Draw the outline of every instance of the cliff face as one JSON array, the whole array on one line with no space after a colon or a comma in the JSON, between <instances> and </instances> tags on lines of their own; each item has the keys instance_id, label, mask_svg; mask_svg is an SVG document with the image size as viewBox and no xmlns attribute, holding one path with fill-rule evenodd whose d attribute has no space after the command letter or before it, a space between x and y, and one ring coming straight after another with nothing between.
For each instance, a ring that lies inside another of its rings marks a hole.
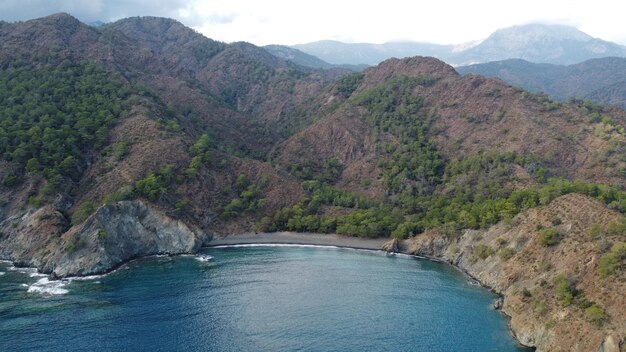
<instances>
[{"instance_id":1,"label":"cliff face","mask_svg":"<svg viewBox=\"0 0 626 352\"><path fill-rule=\"evenodd\" d=\"M1 225L4 234L0 242L0 257L17 262L22 265L35 266L43 272L59 277L100 274L111 270L127 261L138 257L159 254L179 254L196 252L209 237L200 231L190 228L180 221L174 220L163 213L139 201L125 201L101 207L83 223L64 232L65 218L51 207L45 207L38 211L7 219Z\"/></svg>"},{"instance_id":2,"label":"cliff face","mask_svg":"<svg viewBox=\"0 0 626 352\"><path fill-rule=\"evenodd\" d=\"M417 255L437 258L453 264L503 296L502 311L511 317L511 329L522 344L537 347L537 351L619 351L626 337L626 299L624 295L626 284L623 273L617 277L597 275L602 248L615 241L619 241L618 237L605 236L595 239L589 238L589 231L592 225L617 219L618 215L608 210L600 203L580 195L571 194L558 198L544 207L529 210L517 216L509 223L501 223L485 231L467 230L457 237L429 232L395 244L398 251ZM561 239L557 245L543 246L539 228L553 228L557 230ZM572 288L573 302L567 303L559 289L560 278L564 278ZM599 322L594 320L585 306L599 306L609 317ZM554 219L560 219L559 224L554 226Z\"/></svg>"}]
</instances>

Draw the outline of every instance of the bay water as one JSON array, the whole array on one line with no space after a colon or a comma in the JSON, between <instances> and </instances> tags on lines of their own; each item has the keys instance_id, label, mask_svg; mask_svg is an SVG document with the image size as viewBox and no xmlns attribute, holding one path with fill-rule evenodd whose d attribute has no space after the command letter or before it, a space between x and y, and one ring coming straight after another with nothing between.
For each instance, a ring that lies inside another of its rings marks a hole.
<instances>
[{"instance_id":1,"label":"bay water","mask_svg":"<svg viewBox=\"0 0 626 352\"><path fill-rule=\"evenodd\" d=\"M32 270L13 268L10 263L0 263L0 351L504 351L527 351L516 343L508 331L506 317L491 307L497 296L471 282L462 274L448 265L406 256L390 255L378 251L292 246L246 246L204 249L199 256L155 257L136 260L107 275L78 280L52 281Z\"/></svg>"}]
</instances>

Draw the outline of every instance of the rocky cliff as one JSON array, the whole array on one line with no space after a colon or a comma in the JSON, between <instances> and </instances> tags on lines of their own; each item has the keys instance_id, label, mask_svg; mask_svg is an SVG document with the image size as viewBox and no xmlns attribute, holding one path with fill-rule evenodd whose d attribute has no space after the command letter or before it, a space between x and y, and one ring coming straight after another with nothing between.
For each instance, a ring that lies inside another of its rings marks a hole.
<instances>
[{"instance_id":1,"label":"rocky cliff","mask_svg":"<svg viewBox=\"0 0 626 352\"><path fill-rule=\"evenodd\" d=\"M203 242L210 238L199 230L191 229L181 221L173 220L162 212L140 201L123 201L115 204L102 206L84 222L65 231L67 224L62 214L51 207L46 207L34 212L30 211L8 218L0 224L3 235L0 241L0 258L13 261L20 265L36 267L45 273L49 273L56 277L88 275L105 273L134 258L151 255L194 253L200 248Z\"/></svg>"},{"instance_id":2,"label":"rocky cliff","mask_svg":"<svg viewBox=\"0 0 626 352\"><path fill-rule=\"evenodd\" d=\"M440 259L456 266L478 280L485 286L503 296L502 311L511 317L510 326L518 340L525 345L536 347L538 351L589 351L620 352L626 338L626 297L626 281L623 273L617 277L598 275L599 264L603 248L620 240L619 236L602 235L596 238L589 238L592 224L610 222L619 218L618 214L607 210L603 205L589 198L574 194L570 194L556 199L547 206L529 210L515 217L509 222L504 222L484 231L466 230L459 236L447 236L434 232L425 233L403 241L387 243L387 250ZM554 229L558 232L559 242L548 246L542 243L542 229ZM598 307L606 315L594 316L594 307Z\"/></svg>"}]
</instances>

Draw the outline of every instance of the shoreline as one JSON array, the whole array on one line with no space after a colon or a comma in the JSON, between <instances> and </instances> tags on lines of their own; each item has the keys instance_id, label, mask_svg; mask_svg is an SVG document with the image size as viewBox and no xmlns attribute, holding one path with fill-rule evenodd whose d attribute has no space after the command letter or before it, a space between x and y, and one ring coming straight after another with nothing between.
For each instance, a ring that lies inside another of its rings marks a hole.
<instances>
[{"instance_id":1,"label":"shoreline","mask_svg":"<svg viewBox=\"0 0 626 352\"><path fill-rule=\"evenodd\" d=\"M382 247L393 238L366 238L343 236L332 234L285 232L276 232L274 233L253 233L231 234L221 238L214 238L204 244L195 252L175 254L163 253L134 257L121 263L101 273L91 275L56 278L52 274L47 274L51 280L68 282L105 276L115 272L130 262L143 258L165 256L170 257L199 255L203 248L213 248L223 246L250 245L297 245L328 247L385 252L405 255L424 260L450 265L469 279L477 283L483 288L497 295L499 300L503 299L504 295L475 277L467 270L452 262L438 257L426 255L417 255L400 249L396 250L388 250ZM524 345L519 339L510 323L510 316L493 304L493 309L498 311L509 320L507 324L511 336L519 346L532 351L535 347ZM16 265L17 263L10 260L0 260L5 263L9 263L16 268L31 268ZM34 268L38 273L42 273L38 268Z\"/></svg>"},{"instance_id":2,"label":"shoreline","mask_svg":"<svg viewBox=\"0 0 626 352\"><path fill-rule=\"evenodd\" d=\"M341 248L346 248L372 250L383 250L382 246L391 239L387 238L366 238L342 236L334 234L304 233L286 232L277 232L273 233L253 233L235 234L229 235L223 238L213 239L204 244L201 248L207 248L225 245L265 244L282 244L305 245L330 246Z\"/></svg>"},{"instance_id":3,"label":"shoreline","mask_svg":"<svg viewBox=\"0 0 626 352\"><path fill-rule=\"evenodd\" d=\"M467 270L454 263L438 257L423 255L418 255L401 250L393 251L389 251L383 248L384 244L394 239L390 238L365 238L342 236L334 234L306 233L288 232L277 232L273 233L255 233L231 234L219 239L214 239L203 245L202 248L211 248L220 246L266 244L266 245L281 244L323 246L364 250L370 250L407 255L415 258L450 265L469 279L479 284L482 288L487 290L494 294L498 297L496 301L502 302L504 295L474 276ZM507 320L508 329L511 336L519 346L533 352L537 347L524 345L519 339L515 331L510 324L511 317L500 308L495 306L495 301L491 308L500 312Z\"/></svg>"}]
</instances>

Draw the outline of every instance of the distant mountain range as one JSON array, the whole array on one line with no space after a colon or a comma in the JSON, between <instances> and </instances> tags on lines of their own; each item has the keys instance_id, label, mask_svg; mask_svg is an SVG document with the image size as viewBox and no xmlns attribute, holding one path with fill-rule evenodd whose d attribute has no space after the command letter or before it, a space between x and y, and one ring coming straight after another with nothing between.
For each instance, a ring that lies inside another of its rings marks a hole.
<instances>
[{"instance_id":1,"label":"distant mountain range","mask_svg":"<svg viewBox=\"0 0 626 352\"><path fill-rule=\"evenodd\" d=\"M609 57L598 59L594 59L570 66L547 64L538 64L518 59L499 61L460 67L456 70L462 74L477 74L489 77L497 77L509 83L533 92L545 92L555 99L566 100L572 97L587 99L604 104L611 104L626 108L626 58Z\"/></svg>"},{"instance_id":2,"label":"distant mountain range","mask_svg":"<svg viewBox=\"0 0 626 352\"><path fill-rule=\"evenodd\" d=\"M287 46L279 45L269 45L264 47L267 51L279 58L290 61L296 64L307 67L324 69L339 68L348 69L354 71L361 71L370 65L362 64L357 65L351 64L331 64L317 57Z\"/></svg>"},{"instance_id":3,"label":"distant mountain range","mask_svg":"<svg viewBox=\"0 0 626 352\"><path fill-rule=\"evenodd\" d=\"M566 65L579 63L590 59L614 56L619 57L626 57L626 47L617 44L592 37L574 27L559 25L530 24L511 27L499 30L490 35L487 39L458 45L444 45L414 42L394 42L381 44L359 43L345 43L327 40L295 45L291 47L314 56L330 64L375 65L388 58L394 57L401 58L419 55L436 57L454 66L459 66L511 59L521 59L533 62Z\"/></svg>"}]
</instances>

